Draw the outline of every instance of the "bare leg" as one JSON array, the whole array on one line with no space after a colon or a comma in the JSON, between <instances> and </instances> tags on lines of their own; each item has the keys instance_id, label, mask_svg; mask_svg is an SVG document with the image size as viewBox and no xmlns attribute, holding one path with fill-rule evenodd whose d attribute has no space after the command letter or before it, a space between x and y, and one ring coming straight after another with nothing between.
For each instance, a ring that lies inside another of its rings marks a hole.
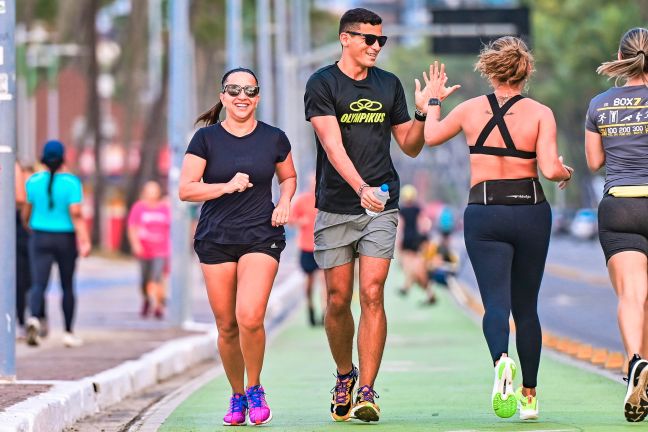
<instances>
[{"instance_id":1,"label":"bare leg","mask_svg":"<svg viewBox=\"0 0 648 432\"><path fill-rule=\"evenodd\" d=\"M369 385L373 386L380 366L385 344L387 329L386 317L384 307L384 286L390 264L389 259L360 256L360 295L361 313L358 338L358 348L360 368L359 386Z\"/></svg>"},{"instance_id":2,"label":"bare leg","mask_svg":"<svg viewBox=\"0 0 648 432\"><path fill-rule=\"evenodd\" d=\"M327 306L325 318L325 327L331 352L339 374L348 374L352 369L352 359L353 339L355 330L353 317L350 308L353 290L354 260L346 264L324 270L327 290Z\"/></svg>"},{"instance_id":3,"label":"bare leg","mask_svg":"<svg viewBox=\"0 0 648 432\"><path fill-rule=\"evenodd\" d=\"M244 363L239 340L239 328L236 320L235 309L236 293L237 289L236 282L237 263L232 262L213 265L201 264L211 308L215 318L218 331L218 339L217 344L222 363L233 392L244 394Z\"/></svg>"},{"instance_id":4,"label":"bare leg","mask_svg":"<svg viewBox=\"0 0 648 432\"><path fill-rule=\"evenodd\" d=\"M644 323L644 309L648 292L648 262L644 254L636 251L625 251L613 255L608 262L608 269L612 283L619 299L618 308L618 321L625 348L629 359L636 353L640 352L642 347Z\"/></svg>"},{"instance_id":5,"label":"bare leg","mask_svg":"<svg viewBox=\"0 0 648 432\"><path fill-rule=\"evenodd\" d=\"M263 363L265 347L265 337L264 320L269 297L278 268L278 262L268 255L260 253L249 253L240 258L238 266L238 285L236 307L236 317L240 330L240 341L242 354L245 360L248 387L260 384L260 376Z\"/></svg>"}]
</instances>

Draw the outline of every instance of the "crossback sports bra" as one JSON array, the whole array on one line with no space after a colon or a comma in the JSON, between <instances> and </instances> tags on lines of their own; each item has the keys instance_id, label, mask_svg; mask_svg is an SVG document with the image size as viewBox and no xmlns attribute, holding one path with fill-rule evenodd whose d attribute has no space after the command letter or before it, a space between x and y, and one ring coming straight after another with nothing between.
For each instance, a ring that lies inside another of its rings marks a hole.
<instances>
[{"instance_id":1,"label":"crossback sports bra","mask_svg":"<svg viewBox=\"0 0 648 432\"><path fill-rule=\"evenodd\" d=\"M487 95L493 114L493 116L484 127L479 136L475 145L469 147L470 154L483 154L497 156L507 156L525 159L532 159L536 158L536 152L518 150L515 145L504 120L504 116L509 109L518 101L524 98L525 96L517 95L508 100L502 107L499 107L495 93ZM487 138L493 130L496 125L499 129L505 144L506 148L487 146L484 145Z\"/></svg>"}]
</instances>

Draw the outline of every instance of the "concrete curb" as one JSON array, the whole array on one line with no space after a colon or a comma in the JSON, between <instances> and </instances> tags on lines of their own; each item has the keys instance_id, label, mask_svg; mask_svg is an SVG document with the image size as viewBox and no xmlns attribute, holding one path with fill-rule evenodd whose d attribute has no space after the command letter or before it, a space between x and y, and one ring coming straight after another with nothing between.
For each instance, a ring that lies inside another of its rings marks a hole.
<instances>
[{"instance_id":1,"label":"concrete curb","mask_svg":"<svg viewBox=\"0 0 648 432\"><path fill-rule=\"evenodd\" d=\"M48 384L54 386L48 391L28 399L10 407L0 414L0 432L46 432L59 431L73 424L82 418L96 413L126 398L174 375L181 373L192 366L217 356L216 342L217 334L215 329L202 335L190 336L170 341L135 360L127 361L118 366L95 375L76 381L23 381L19 383ZM299 302L302 296L294 294L304 277L298 272L294 272L284 283L275 287L269 301L266 319L267 325L272 326L278 325Z\"/></svg>"}]
</instances>

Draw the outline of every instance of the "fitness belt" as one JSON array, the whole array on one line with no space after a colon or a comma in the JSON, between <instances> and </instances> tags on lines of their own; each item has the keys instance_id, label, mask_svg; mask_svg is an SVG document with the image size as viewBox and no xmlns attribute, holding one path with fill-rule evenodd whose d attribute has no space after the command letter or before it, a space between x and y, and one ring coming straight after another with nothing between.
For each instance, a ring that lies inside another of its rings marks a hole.
<instances>
[{"instance_id":1,"label":"fitness belt","mask_svg":"<svg viewBox=\"0 0 648 432\"><path fill-rule=\"evenodd\" d=\"M635 185L631 186L615 186L611 188L608 192L608 194L617 197L633 198L642 197L648 197L648 185Z\"/></svg>"},{"instance_id":2,"label":"fitness belt","mask_svg":"<svg viewBox=\"0 0 648 432\"><path fill-rule=\"evenodd\" d=\"M478 183L470 189L468 203L470 204L493 205L520 205L537 204L545 201L545 196L541 184L537 178L489 180Z\"/></svg>"}]
</instances>

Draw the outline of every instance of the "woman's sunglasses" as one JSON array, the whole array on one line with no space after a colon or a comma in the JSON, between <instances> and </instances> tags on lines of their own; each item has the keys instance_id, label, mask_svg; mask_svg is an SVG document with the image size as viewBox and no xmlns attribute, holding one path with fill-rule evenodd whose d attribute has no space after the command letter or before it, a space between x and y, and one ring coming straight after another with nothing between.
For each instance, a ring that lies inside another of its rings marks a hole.
<instances>
[{"instance_id":1,"label":"woman's sunglasses","mask_svg":"<svg viewBox=\"0 0 648 432\"><path fill-rule=\"evenodd\" d=\"M381 48L385 45L388 37L384 35L380 36L372 34L361 33L352 31L346 31L346 33L357 36L363 36L366 44L366 45L370 46L374 45L377 40L379 45Z\"/></svg>"},{"instance_id":2,"label":"woman's sunglasses","mask_svg":"<svg viewBox=\"0 0 648 432\"><path fill-rule=\"evenodd\" d=\"M260 89L259 86L252 86L250 85L242 86L235 84L228 84L222 87L222 93L226 93L233 97L239 96L242 90L245 94L245 95L251 98L256 97L259 93Z\"/></svg>"}]
</instances>

